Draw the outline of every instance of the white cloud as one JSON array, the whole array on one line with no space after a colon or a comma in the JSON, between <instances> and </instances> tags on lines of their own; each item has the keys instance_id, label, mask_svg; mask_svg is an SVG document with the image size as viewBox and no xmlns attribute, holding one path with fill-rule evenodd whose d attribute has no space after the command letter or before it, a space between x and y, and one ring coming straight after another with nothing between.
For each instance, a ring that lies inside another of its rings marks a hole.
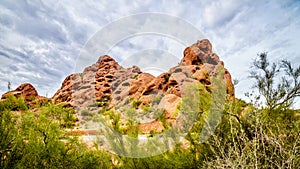
<instances>
[{"instance_id":1,"label":"white cloud","mask_svg":"<svg viewBox=\"0 0 300 169\"><path fill-rule=\"evenodd\" d=\"M215 1L210 1L205 7L203 11L203 25L205 25L205 27L212 28L212 27L221 26L229 22L235 18L239 11L243 10L243 6L246 6L249 1L247 0L227 0L225 1L221 0L217 0Z\"/></svg>"}]
</instances>

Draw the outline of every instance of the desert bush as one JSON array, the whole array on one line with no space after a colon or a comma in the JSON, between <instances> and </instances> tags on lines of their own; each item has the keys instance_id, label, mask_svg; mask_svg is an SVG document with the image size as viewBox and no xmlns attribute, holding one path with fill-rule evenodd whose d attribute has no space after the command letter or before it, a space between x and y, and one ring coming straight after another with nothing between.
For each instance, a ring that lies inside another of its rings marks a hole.
<instances>
[{"instance_id":1,"label":"desert bush","mask_svg":"<svg viewBox=\"0 0 300 169\"><path fill-rule=\"evenodd\" d=\"M64 130L65 126L60 125L64 123L72 120L73 111L54 104L48 104L32 109L28 109L20 114L15 112L15 107L12 107L10 102L0 103L0 168L109 168L113 165L110 160L110 154L100 150L91 150L78 140L78 138L74 136L71 137L67 136Z\"/></svg>"},{"instance_id":2,"label":"desert bush","mask_svg":"<svg viewBox=\"0 0 300 169\"><path fill-rule=\"evenodd\" d=\"M233 102L228 102L221 122L214 134L205 144L210 148L205 151L206 157L203 167L208 168L297 168L300 164L300 159L299 154L300 146L299 121L299 110L295 110L291 109L294 99L299 96L300 88L299 83L300 67L294 70L289 61L283 61L279 64L272 63L272 65L268 62L266 53L261 53L258 60L255 60L253 64L254 69L251 73L251 77L256 80L255 87L263 97L263 102L266 106L261 106L261 97L248 94L247 96L251 97L251 104L246 104L237 99ZM281 69L286 74L280 74Z\"/></svg>"},{"instance_id":3,"label":"desert bush","mask_svg":"<svg viewBox=\"0 0 300 169\"><path fill-rule=\"evenodd\" d=\"M5 100L1 100L0 103L0 109L1 111L4 110L22 111L29 109L28 108L26 103L23 97L16 98L16 97L12 95L8 95L10 96L7 96Z\"/></svg>"},{"instance_id":4,"label":"desert bush","mask_svg":"<svg viewBox=\"0 0 300 169\"><path fill-rule=\"evenodd\" d=\"M227 114L224 116L221 124L206 145L209 145L209 157L205 162L205 168L229 168L296 168L299 164L299 156L297 155L300 149L300 144L299 125L294 125L292 126L284 121L273 119L273 117L268 115L268 113L261 110L256 110L244 118L239 119L235 116ZM293 119L294 123L299 123L299 119ZM285 129L287 126L289 129Z\"/></svg>"},{"instance_id":5,"label":"desert bush","mask_svg":"<svg viewBox=\"0 0 300 169\"><path fill-rule=\"evenodd\" d=\"M91 111L86 110L82 110L81 113L82 116L93 116L93 113L89 112Z\"/></svg>"},{"instance_id":6,"label":"desert bush","mask_svg":"<svg viewBox=\"0 0 300 169\"><path fill-rule=\"evenodd\" d=\"M142 102L139 100L133 100L131 104L133 108L137 109L140 105Z\"/></svg>"},{"instance_id":7,"label":"desert bush","mask_svg":"<svg viewBox=\"0 0 300 169\"><path fill-rule=\"evenodd\" d=\"M253 69L250 74L250 77L256 81L255 86L258 90L260 94L264 98L266 105L271 111L275 109L284 109L288 108L292 105L295 98L300 96L300 66L297 68L293 68L290 62L286 60L283 60L279 63L270 63L267 58L267 53L266 52L258 54L259 57L252 64Z\"/></svg>"}]
</instances>

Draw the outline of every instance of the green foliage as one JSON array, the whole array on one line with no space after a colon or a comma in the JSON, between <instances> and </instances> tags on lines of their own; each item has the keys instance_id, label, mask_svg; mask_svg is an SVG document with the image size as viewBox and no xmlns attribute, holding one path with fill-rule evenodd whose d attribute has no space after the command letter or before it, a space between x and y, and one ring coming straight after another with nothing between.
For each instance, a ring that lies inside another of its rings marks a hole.
<instances>
[{"instance_id":1,"label":"green foliage","mask_svg":"<svg viewBox=\"0 0 300 169\"><path fill-rule=\"evenodd\" d=\"M20 141L17 135L18 130L16 126L17 122L17 116L13 114L8 110L1 110L0 113L0 168L9 168L13 165L12 163L19 158L19 156L21 155L14 153L20 149L20 148L15 146L17 143L18 145Z\"/></svg>"},{"instance_id":2,"label":"green foliage","mask_svg":"<svg viewBox=\"0 0 300 169\"><path fill-rule=\"evenodd\" d=\"M27 109L19 114L11 110L20 110L21 106L24 102L14 98L10 98L1 102L0 107L0 168L111 168L110 155L105 152L98 150L99 151L90 150L75 137L67 137L64 131L64 127L68 126L68 122L74 121L74 110L50 103L34 109Z\"/></svg>"},{"instance_id":3,"label":"green foliage","mask_svg":"<svg viewBox=\"0 0 300 169\"><path fill-rule=\"evenodd\" d=\"M81 113L82 116L93 116L93 113L87 110L82 110Z\"/></svg>"},{"instance_id":4,"label":"green foliage","mask_svg":"<svg viewBox=\"0 0 300 169\"><path fill-rule=\"evenodd\" d=\"M169 126L168 126L165 115L163 112L163 110L159 110L157 111L162 111L160 115L159 117L158 115L158 120L162 122L164 129L168 129Z\"/></svg>"},{"instance_id":5,"label":"green foliage","mask_svg":"<svg viewBox=\"0 0 300 169\"><path fill-rule=\"evenodd\" d=\"M90 107L104 107L102 108L108 107L110 99L111 99L110 96L104 96L99 99L95 99L97 100L92 104L88 106Z\"/></svg>"},{"instance_id":6,"label":"green foliage","mask_svg":"<svg viewBox=\"0 0 300 169\"><path fill-rule=\"evenodd\" d=\"M151 110L151 106L147 104L143 104L145 105L142 105L142 110L145 112L149 112Z\"/></svg>"},{"instance_id":7,"label":"green foliage","mask_svg":"<svg viewBox=\"0 0 300 169\"><path fill-rule=\"evenodd\" d=\"M102 113L106 118L107 123L106 121L106 123L112 128L116 130L119 130L120 126L120 120L121 116L118 112L117 114L114 110L107 110Z\"/></svg>"},{"instance_id":8,"label":"green foliage","mask_svg":"<svg viewBox=\"0 0 300 169\"><path fill-rule=\"evenodd\" d=\"M139 100L133 100L131 104L133 108L137 109L142 102Z\"/></svg>"},{"instance_id":9,"label":"green foliage","mask_svg":"<svg viewBox=\"0 0 300 169\"><path fill-rule=\"evenodd\" d=\"M203 72L203 76L206 78L209 78L209 74L207 72Z\"/></svg>"},{"instance_id":10,"label":"green foliage","mask_svg":"<svg viewBox=\"0 0 300 169\"><path fill-rule=\"evenodd\" d=\"M1 100L0 103L0 111L6 110L19 111L23 111L28 109L27 105L22 97L16 98L16 97L12 95L8 95L10 96L7 96L5 100Z\"/></svg>"},{"instance_id":11,"label":"green foliage","mask_svg":"<svg viewBox=\"0 0 300 169\"><path fill-rule=\"evenodd\" d=\"M123 169L132 168L147 168L151 169L162 168L168 169L179 168L198 168L202 167L197 163L194 163L195 159L192 153L184 150L177 146L177 147L170 151L157 156L150 157L144 158L121 158L121 159L123 163L119 168L125 168Z\"/></svg>"},{"instance_id":12,"label":"green foliage","mask_svg":"<svg viewBox=\"0 0 300 169\"><path fill-rule=\"evenodd\" d=\"M135 74L132 78L136 80L137 80L139 75L137 74Z\"/></svg>"},{"instance_id":13,"label":"green foliage","mask_svg":"<svg viewBox=\"0 0 300 169\"><path fill-rule=\"evenodd\" d=\"M204 168L214 168L216 165L219 168L296 168L300 163L300 159L296 156L300 149L300 136L298 132L299 130L299 118L292 118L291 123L287 123L284 119L276 118L271 114L264 110L253 109L251 113L243 116L239 116L235 114L236 107L227 109L227 113L223 116L221 126L220 124L213 136L206 144L210 148L206 151L208 158L205 162ZM281 114L287 114L287 112L281 112ZM292 111L292 114L297 112ZM295 117L295 114L291 116Z\"/></svg>"},{"instance_id":14,"label":"green foliage","mask_svg":"<svg viewBox=\"0 0 300 169\"><path fill-rule=\"evenodd\" d=\"M165 74L164 77L165 81L168 81L170 77L170 75L169 74Z\"/></svg>"},{"instance_id":15,"label":"green foliage","mask_svg":"<svg viewBox=\"0 0 300 169\"><path fill-rule=\"evenodd\" d=\"M46 104L45 104L38 108L39 110L38 114L44 114L51 119L59 123L60 126L66 128L71 128L75 126L75 124L78 120L79 119L74 116L75 112L74 109L70 108L63 107L63 105L56 105L50 102Z\"/></svg>"},{"instance_id":16,"label":"green foliage","mask_svg":"<svg viewBox=\"0 0 300 169\"><path fill-rule=\"evenodd\" d=\"M156 95L158 96L154 97L153 101L152 99L152 104L159 104L163 96L164 95Z\"/></svg>"}]
</instances>

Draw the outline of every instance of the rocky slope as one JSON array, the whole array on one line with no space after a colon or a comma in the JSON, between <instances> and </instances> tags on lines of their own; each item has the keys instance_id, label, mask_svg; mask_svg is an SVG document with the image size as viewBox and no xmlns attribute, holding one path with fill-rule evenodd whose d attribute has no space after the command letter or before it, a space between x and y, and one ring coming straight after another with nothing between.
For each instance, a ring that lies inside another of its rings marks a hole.
<instances>
[{"instance_id":1,"label":"rocky slope","mask_svg":"<svg viewBox=\"0 0 300 169\"><path fill-rule=\"evenodd\" d=\"M62 84L61 88L56 92L52 99L57 103L64 102L71 105L78 111L79 118L84 121L84 117L80 117L80 112L87 110L95 113L104 108L111 108L115 111L121 113L121 118L126 119L126 113L122 112L126 106L127 111L130 104L134 109L141 114L145 113L145 109L150 107L154 109L163 108L167 121L173 123L176 118L172 116L184 94L184 90L187 86L187 84L199 82L205 86L208 91L217 86L212 83L212 78L221 73L223 77L222 79L226 86L226 93L233 98L234 96L234 88L230 74L224 67L224 63L219 59L218 55L212 52L212 46L208 39L202 39L184 50L184 56L179 65L172 68L167 72L163 73L157 77L150 74L142 72L138 67L134 66L130 68L124 68L117 63L112 57L105 55L100 57L96 63L88 67L81 73L77 74L73 74L67 77ZM155 118L154 112L150 112L147 118L141 117L137 120L141 122L140 131L145 132L154 131L158 132L163 130L162 124Z\"/></svg>"}]
</instances>

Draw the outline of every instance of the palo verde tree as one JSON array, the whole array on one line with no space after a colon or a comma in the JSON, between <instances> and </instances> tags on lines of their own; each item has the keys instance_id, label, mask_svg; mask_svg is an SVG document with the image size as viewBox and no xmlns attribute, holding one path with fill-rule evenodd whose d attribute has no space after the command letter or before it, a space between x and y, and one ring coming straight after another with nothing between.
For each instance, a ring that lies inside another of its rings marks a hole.
<instances>
[{"instance_id":1,"label":"palo verde tree","mask_svg":"<svg viewBox=\"0 0 300 169\"><path fill-rule=\"evenodd\" d=\"M289 61L283 60L279 63L274 63L272 64L268 61L266 52L258 54L258 59L254 60L252 65L253 69L250 73L250 77L256 80L255 86L259 91L260 95L264 97L266 104L267 108L271 110L278 109L285 109L290 107L293 103L295 98L300 96L300 65L298 68L294 69Z\"/></svg>"}]
</instances>

